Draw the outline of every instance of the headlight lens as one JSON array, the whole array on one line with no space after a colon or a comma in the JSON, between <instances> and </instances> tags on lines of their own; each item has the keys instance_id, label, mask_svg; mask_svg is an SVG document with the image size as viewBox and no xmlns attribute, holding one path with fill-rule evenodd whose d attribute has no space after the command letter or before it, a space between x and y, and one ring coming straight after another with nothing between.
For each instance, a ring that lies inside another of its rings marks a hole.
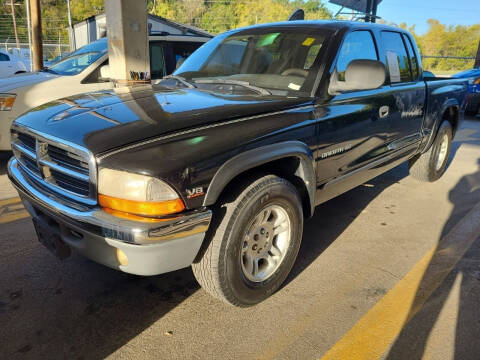
<instances>
[{"instance_id":1,"label":"headlight lens","mask_svg":"<svg viewBox=\"0 0 480 360\"><path fill-rule=\"evenodd\" d=\"M12 108L14 104L16 97L16 95L12 94L0 94L0 111L10 111Z\"/></svg>"},{"instance_id":2,"label":"headlight lens","mask_svg":"<svg viewBox=\"0 0 480 360\"><path fill-rule=\"evenodd\" d=\"M480 78L476 79L473 83L476 85L480 85Z\"/></svg>"},{"instance_id":3,"label":"headlight lens","mask_svg":"<svg viewBox=\"0 0 480 360\"><path fill-rule=\"evenodd\" d=\"M100 206L105 208L142 216L159 216L177 213L185 209L183 202L178 195L169 185L162 181L152 177L120 171L104 168L99 169L98 188L98 198Z\"/></svg>"}]
</instances>

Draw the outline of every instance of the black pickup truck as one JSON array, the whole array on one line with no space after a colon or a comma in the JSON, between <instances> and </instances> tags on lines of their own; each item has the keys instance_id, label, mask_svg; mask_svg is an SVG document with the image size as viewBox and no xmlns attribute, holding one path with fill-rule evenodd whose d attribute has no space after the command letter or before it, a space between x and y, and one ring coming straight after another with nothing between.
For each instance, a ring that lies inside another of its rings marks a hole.
<instances>
[{"instance_id":1,"label":"black pickup truck","mask_svg":"<svg viewBox=\"0 0 480 360\"><path fill-rule=\"evenodd\" d=\"M263 300L279 288L294 264L301 243L304 219L311 217L316 206L406 161L414 177L427 181L437 180L446 169L452 141L464 111L467 81L460 79L423 80L421 60L412 36L403 30L382 25L332 21L294 21L242 28L219 35L192 54L174 74L156 85L91 93L52 102L19 117L11 128L11 140L14 156L9 163L9 174L33 220L40 241L61 258L67 257L72 249L99 263L133 274L154 275L190 266L199 282L210 294L236 306L250 306Z\"/></svg>"}]
</instances>

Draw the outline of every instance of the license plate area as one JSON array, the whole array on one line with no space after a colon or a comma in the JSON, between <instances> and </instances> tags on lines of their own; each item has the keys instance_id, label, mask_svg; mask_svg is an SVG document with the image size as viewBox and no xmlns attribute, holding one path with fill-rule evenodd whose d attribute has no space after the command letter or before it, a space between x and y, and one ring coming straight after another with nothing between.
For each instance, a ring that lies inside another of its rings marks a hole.
<instances>
[{"instance_id":1,"label":"license plate area","mask_svg":"<svg viewBox=\"0 0 480 360\"><path fill-rule=\"evenodd\" d=\"M43 216L39 219L33 217L33 222L37 235L39 242L43 245L58 258L61 260L68 258L71 254L71 250L69 246L63 241L60 235L61 233L59 224L52 219L47 218Z\"/></svg>"}]
</instances>

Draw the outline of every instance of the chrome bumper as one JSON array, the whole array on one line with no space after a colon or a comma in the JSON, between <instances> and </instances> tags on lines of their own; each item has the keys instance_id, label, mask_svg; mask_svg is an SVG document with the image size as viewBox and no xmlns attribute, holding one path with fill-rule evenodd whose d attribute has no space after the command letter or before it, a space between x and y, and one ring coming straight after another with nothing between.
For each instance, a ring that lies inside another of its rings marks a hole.
<instances>
[{"instance_id":1,"label":"chrome bumper","mask_svg":"<svg viewBox=\"0 0 480 360\"><path fill-rule=\"evenodd\" d=\"M59 234L63 241L87 257L102 264L128 272L143 275L154 275L188 266L192 263L199 250L211 220L211 211L207 209L183 214L173 219L166 220L160 223L146 223L118 218L103 211L97 207L91 208L62 198L57 194L50 192L39 183L24 174L16 159L12 158L8 165L8 174L11 181L18 191L27 210L34 219L41 221L46 217L58 224ZM124 266L119 263L114 255L118 248L124 251L130 260L128 266Z\"/></svg>"}]
</instances>

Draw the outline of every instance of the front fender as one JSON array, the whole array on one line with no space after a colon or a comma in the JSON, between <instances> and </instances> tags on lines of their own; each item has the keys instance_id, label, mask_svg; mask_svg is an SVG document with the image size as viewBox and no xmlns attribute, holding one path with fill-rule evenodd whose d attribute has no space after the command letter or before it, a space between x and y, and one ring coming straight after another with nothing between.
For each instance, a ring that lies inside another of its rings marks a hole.
<instances>
[{"instance_id":1,"label":"front fender","mask_svg":"<svg viewBox=\"0 0 480 360\"><path fill-rule=\"evenodd\" d=\"M213 205L218 199L220 195L227 185L237 176L246 171L279 159L291 157L296 157L300 160L295 175L303 180L308 193L310 203L310 207L313 211L315 203L315 194L316 182L315 163L313 155L310 149L305 143L298 141L287 141L263 146L243 152L226 161L217 171L211 181L206 194L203 205L206 206Z\"/></svg>"}]
</instances>

